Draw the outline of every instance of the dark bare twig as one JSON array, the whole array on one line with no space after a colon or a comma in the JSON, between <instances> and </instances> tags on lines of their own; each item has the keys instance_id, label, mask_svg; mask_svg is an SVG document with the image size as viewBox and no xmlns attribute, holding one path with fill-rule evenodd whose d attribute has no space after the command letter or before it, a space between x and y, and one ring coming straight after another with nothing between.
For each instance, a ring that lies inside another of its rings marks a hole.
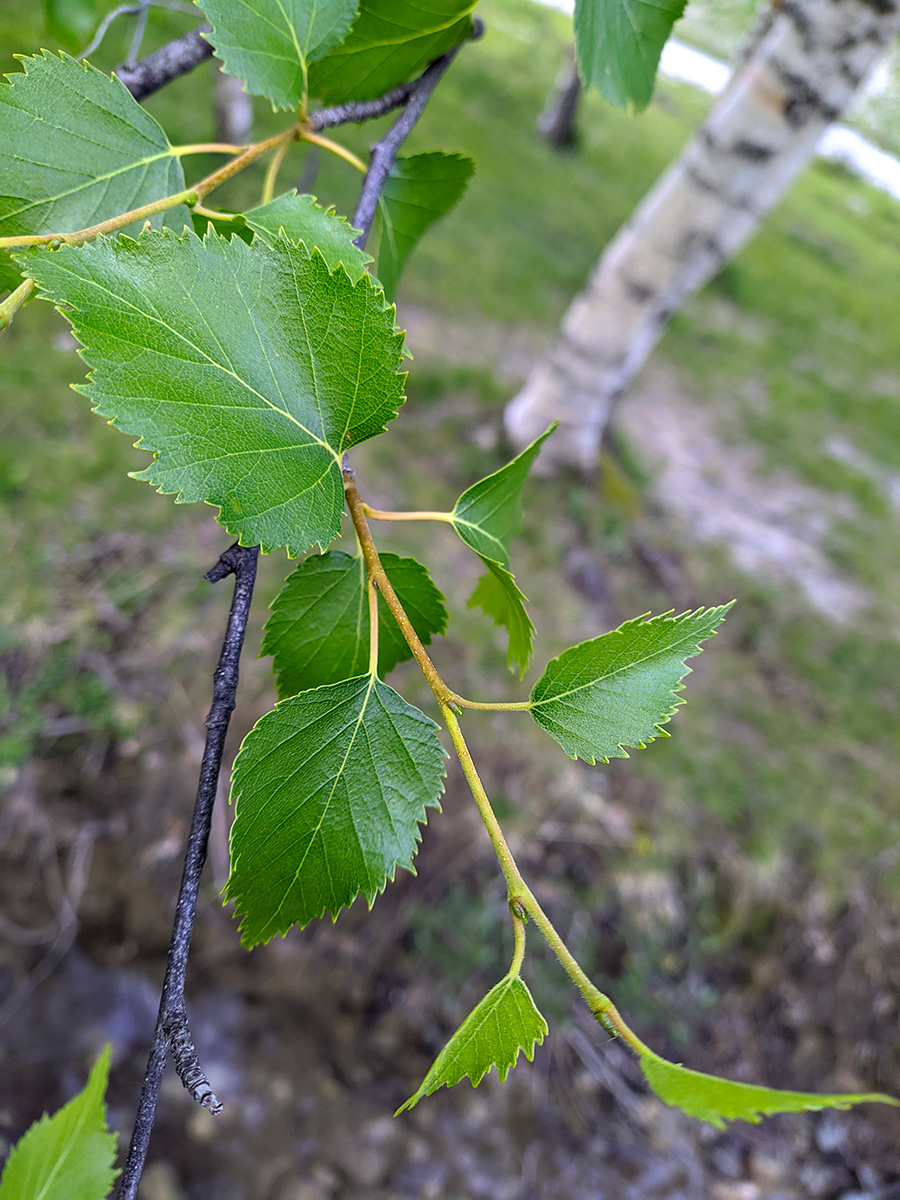
<instances>
[{"instance_id":1,"label":"dark bare twig","mask_svg":"<svg viewBox=\"0 0 900 1200\"><path fill-rule=\"evenodd\" d=\"M116 74L137 101L147 97L178 77L188 73L213 54L212 46L201 34L211 32L209 24L204 24L178 38L131 66L124 64L116 68Z\"/></svg>"},{"instance_id":2,"label":"dark bare twig","mask_svg":"<svg viewBox=\"0 0 900 1200\"><path fill-rule=\"evenodd\" d=\"M222 1109L198 1063L190 1037L183 999L186 969L201 875L206 856L211 818L228 726L235 702L240 660L256 575L259 547L243 548L236 544L229 548L205 577L215 583L232 573L236 576L234 593L219 661L214 674L213 702L206 721L207 735L168 958L160 1005L134 1129L118 1193L119 1200L135 1200L153 1124L160 1083L170 1044L180 1077L194 1098L213 1113Z\"/></svg>"},{"instance_id":3,"label":"dark bare twig","mask_svg":"<svg viewBox=\"0 0 900 1200\"><path fill-rule=\"evenodd\" d=\"M403 111L382 139L371 147L369 164L352 222L353 227L362 231L354 242L359 248L364 247L382 192L400 147L419 119L431 95L445 72L464 43L460 43L435 60L418 79ZM483 23L475 18L470 40L480 37L484 29Z\"/></svg>"}]
</instances>

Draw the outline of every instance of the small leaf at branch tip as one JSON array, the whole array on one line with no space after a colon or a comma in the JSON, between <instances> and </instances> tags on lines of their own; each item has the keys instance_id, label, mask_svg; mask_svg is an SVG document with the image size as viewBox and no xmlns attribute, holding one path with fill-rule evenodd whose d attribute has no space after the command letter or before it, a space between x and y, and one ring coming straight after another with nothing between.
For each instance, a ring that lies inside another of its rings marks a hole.
<instances>
[{"instance_id":1,"label":"small leaf at branch tip","mask_svg":"<svg viewBox=\"0 0 900 1200\"><path fill-rule=\"evenodd\" d=\"M396 1112L395 1117L413 1107L424 1097L445 1086L452 1087L467 1075L473 1087L477 1087L486 1074L496 1067L499 1080L503 1083L522 1050L529 1061L533 1061L535 1047L542 1043L548 1032L547 1023L537 1008L528 988L517 973L511 972L496 984L466 1018L441 1051L419 1088Z\"/></svg>"},{"instance_id":2,"label":"small leaf at branch tip","mask_svg":"<svg viewBox=\"0 0 900 1200\"><path fill-rule=\"evenodd\" d=\"M876 1093L844 1094L822 1094L785 1091L732 1081L692 1070L664 1059L647 1049L640 1057L641 1069L650 1087L663 1102L719 1129L725 1129L727 1120L740 1120L757 1125L763 1116L821 1110L828 1108L844 1110L861 1103L872 1102L900 1106L900 1101L887 1095Z\"/></svg>"}]
</instances>

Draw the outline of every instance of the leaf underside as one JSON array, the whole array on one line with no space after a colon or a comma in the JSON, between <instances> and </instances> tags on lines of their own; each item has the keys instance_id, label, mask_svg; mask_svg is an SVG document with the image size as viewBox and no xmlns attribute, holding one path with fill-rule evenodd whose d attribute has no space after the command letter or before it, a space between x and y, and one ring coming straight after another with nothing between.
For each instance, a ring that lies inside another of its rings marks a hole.
<instances>
[{"instance_id":1,"label":"leaf underside","mask_svg":"<svg viewBox=\"0 0 900 1200\"><path fill-rule=\"evenodd\" d=\"M241 79L251 93L268 97L274 109L294 109L300 105L306 92L307 66L341 42L353 23L358 0L198 0L213 29L208 37L226 72Z\"/></svg>"},{"instance_id":2,"label":"leaf underside","mask_svg":"<svg viewBox=\"0 0 900 1200\"><path fill-rule=\"evenodd\" d=\"M277 705L247 735L235 763L232 790L236 811L231 837L232 869L224 894L242 915L241 934L245 946L261 943L297 924L303 926L327 910L335 917L361 893L371 905L400 867L410 869L428 806L438 808L447 758L432 721L374 676L366 675L302 693Z\"/></svg>"},{"instance_id":3,"label":"leaf underside","mask_svg":"<svg viewBox=\"0 0 900 1200\"><path fill-rule=\"evenodd\" d=\"M281 231L291 242L301 242L309 248L316 247L333 273L341 264L353 282L359 281L373 257L352 244L359 232L351 227L345 218L336 216L332 210L321 207L312 195L298 195L294 189L266 204L249 210L243 215L247 226L269 245L274 245Z\"/></svg>"},{"instance_id":4,"label":"leaf underside","mask_svg":"<svg viewBox=\"0 0 900 1200\"><path fill-rule=\"evenodd\" d=\"M532 645L535 629L525 607L526 598L518 587L512 574L501 564L480 556L487 569L470 596L467 606L479 608L498 625L506 628L508 635L507 665L512 670L518 670L519 678L523 676L531 659Z\"/></svg>"},{"instance_id":5,"label":"leaf underside","mask_svg":"<svg viewBox=\"0 0 900 1200\"><path fill-rule=\"evenodd\" d=\"M452 1087L468 1075L473 1087L477 1087L485 1075L495 1066L501 1084L516 1062L521 1050L529 1061L533 1061L535 1045L541 1044L548 1031L546 1022L538 1010L528 988L518 975L508 975L496 984L468 1016L441 1051L416 1093L403 1104L396 1115L414 1106L423 1098L445 1086Z\"/></svg>"},{"instance_id":6,"label":"leaf underside","mask_svg":"<svg viewBox=\"0 0 900 1200\"><path fill-rule=\"evenodd\" d=\"M361 0L358 17L343 42L309 69L310 94L320 97L330 104L375 98L422 71L429 63L470 35L472 27L470 16L477 0Z\"/></svg>"},{"instance_id":7,"label":"leaf underside","mask_svg":"<svg viewBox=\"0 0 900 1200\"><path fill-rule=\"evenodd\" d=\"M683 677L690 672L684 660L700 652L702 642L714 633L731 605L683 613L631 620L609 633L571 648L550 662L531 692L531 715L562 747L569 756L591 763L629 756L625 747L640 748L658 736L667 736L662 728L682 702L677 696Z\"/></svg>"},{"instance_id":8,"label":"leaf underside","mask_svg":"<svg viewBox=\"0 0 900 1200\"><path fill-rule=\"evenodd\" d=\"M521 490L528 473L543 443L556 427L555 422L511 462L466 490L457 501L452 512L452 525L463 542L479 555L488 570L479 582L469 600L469 605L479 607L498 624L506 628L509 635L508 664L512 670L518 667L521 679L530 661L534 628L524 606L525 599L508 567L511 541L522 528Z\"/></svg>"},{"instance_id":9,"label":"leaf underside","mask_svg":"<svg viewBox=\"0 0 900 1200\"><path fill-rule=\"evenodd\" d=\"M135 100L120 81L68 56L44 51L42 55L20 59L24 70L0 82L0 236L7 237L78 231L185 188L182 168L160 126ZM151 227L183 228L189 221L188 209L180 206L150 218ZM15 287L22 274L5 251L0 251L0 291Z\"/></svg>"},{"instance_id":10,"label":"leaf underside","mask_svg":"<svg viewBox=\"0 0 900 1200\"><path fill-rule=\"evenodd\" d=\"M367 670L369 655L369 617L364 560L338 551L307 557L288 579L274 603L263 633L262 654L272 654L279 698L362 674ZM419 638L426 645L446 628L447 614L441 595L424 566L413 559L382 552L382 564ZM397 664L413 656L384 600L379 593L379 637L378 674L382 679Z\"/></svg>"},{"instance_id":11,"label":"leaf underside","mask_svg":"<svg viewBox=\"0 0 900 1200\"><path fill-rule=\"evenodd\" d=\"M730 1081L691 1070L648 1052L640 1057L641 1069L651 1088L668 1105L679 1108L688 1115L724 1130L726 1120L741 1120L756 1124L763 1116L834 1108L843 1110L860 1103L875 1102L898 1105L900 1101L878 1093L823 1095L786 1091Z\"/></svg>"},{"instance_id":12,"label":"leaf underside","mask_svg":"<svg viewBox=\"0 0 900 1200\"><path fill-rule=\"evenodd\" d=\"M661 52L675 22L683 15L687 0L576 0L574 19L576 51L580 74L586 86L595 86L608 101L621 108L643 109L651 98Z\"/></svg>"},{"instance_id":13,"label":"leaf underside","mask_svg":"<svg viewBox=\"0 0 900 1200\"><path fill-rule=\"evenodd\" d=\"M392 310L366 276L354 284L341 268L331 274L322 256L279 236L272 246L224 239L211 229L202 241L193 234L142 234L139 240L102 238L90 246L27 254L27 269L36 276L42 295L63 305L92 370L86 391L99 413L124 432L139 435L138 447L154 452L155 462L135 476L186 502L202 500L221 508L220 521L246 545L260 544L265 552L284 546L295 557L315 543L326 545L339 533L343 508L342 451L384 431L402 403L401 334L395 331Z\"/></svg>"},{"instance_id":14,"label":"leaf underside","mask_svg":"<svg viewBox=\"0 0 900 1200\"><path fill-rule=\"evenodd\" d=\"M450 211L463 195L474 169L474 161L461 155L435 152L397 159L386 182L382 193L378 275L388 297L393 300L402 269L416 243L433 223Z\"/></svg>"},{"instance_id":15,"label":"leaf underside","mask_svg":"<svg viewBox=\"0 0 900 1200\"><path fill-rule=\"evenodd\" d=\"M53 1115L46 1114L30 1127L9 1153L0 1183L0 1200L105 1200L119 1172L114 1169L117 1135L107 1128L104 1098L109 1068L110 1049L107 1045L92 1070L85 1088Z\"/></svg>"}]
</instances>

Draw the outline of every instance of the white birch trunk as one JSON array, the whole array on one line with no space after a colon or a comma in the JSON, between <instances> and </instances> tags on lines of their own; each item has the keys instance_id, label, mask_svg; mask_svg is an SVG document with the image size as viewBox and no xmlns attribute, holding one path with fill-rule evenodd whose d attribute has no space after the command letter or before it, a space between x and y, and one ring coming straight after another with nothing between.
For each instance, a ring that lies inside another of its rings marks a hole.
<instances>
[{"instance_id":1,"label":"white birch trunk","mask_svg":"<svg viewBox=\"0 0 900 1200\"><path fill-rule=\"evenodd\" d=\"M750 59L744 61L677 162L670 166L608 246L588 282L566 312L556 344L532 372L522 391L508 404L504 420L512 443L521 448L557 419L561 426L541 451L544 469L568 463L589 471L595 467L599 445L613 405L646 360L673 313L738 251L811 158L820 135L840 114L886 44L900 29L900 0L780 0Z\"/></svg>"}]
</instances>

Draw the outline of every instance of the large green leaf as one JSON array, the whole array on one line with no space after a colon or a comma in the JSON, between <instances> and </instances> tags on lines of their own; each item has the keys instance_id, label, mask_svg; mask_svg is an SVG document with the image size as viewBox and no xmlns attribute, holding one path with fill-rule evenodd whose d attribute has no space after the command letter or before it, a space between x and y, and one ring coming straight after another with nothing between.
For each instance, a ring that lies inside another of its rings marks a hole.
<instances>
[{"instance_id":1,"label":"large green leaf","mask_svg":"<svg viewBox=\"0 0 900 1200\"><path fill-rule=\"evenodd\" d=\"M62 54L58 56L45 51L41 56L21 59L25 72L9 76L8 84L0 83L0 237L77 231L185 188L182 170L161 127L135 100L120 81ZM183 227L189 220L188 210L181 207L151 218L151 227Z\"/></svg>"},{"instance_id":2,"label":"large green leaf","mask_svg":"<svg viewBox=\"0 0 900 1200\"><path fill-rule=\"evenodd\" d=\"M518 975L511 973L493 987L465 1020L439 1054L416 1093L403 1104L396 1115L414 1106L423 1098L445 1086L452 1087L468 1076L476 1088L485 1075L495 1066L501 1084L517 1060L519 1052L523 1051L529 1061L533 1060L535 1044L542 1044L548 1028L527 987Z\"/></svg>"},{"instance_id":3,"label":"large green leaf","mask_svg":"<svg viewBox=\"0 0 900 1200\"><path fill-rule=\"evenodd\" d=\"M482 557L482 561L488 569L475 588L468 602L469 607L479 607L499 625L507 629L509 638L507 664L511 670L518 668L520 679L524 674L530 661L532 652L532 642L535 630L525 608L526 598L518 587L511 573L499 563Z\"/></svg>"},{"instance_id":4,"label":"large green leaf","mask_svg":"<svg viewBox=\"0 0 900 1200\"><path fill-rule=\"evenodd\" d=\"M757 1124L761 1117L781 1113L792 1113L833 1108L844 1110L859 1103L874 1102L898 1105L900 1101L885 1095L875 1093L826 1095L785 1091L731 1081L694 1071L668 1061L648 1051L641 1055L640 1062L643 1073L653 1091L668 1105L679 1108L687 1114L721 1129L725 1128L725 1121L735 1119Z\"/></svg>"},{"instance_id":5,"label":"large green leaf","mask_svg":"<svg viewBox=\"0 0 900 1200\"><path fill-rule=\"evenodd\" d=\"M677 697L682 677L691 672L684 660L700 652L701 642L713 634L731 605L680 614L630 620L610 633L572 647L550 662L531 692L531 712L536 721L560 744L568 755L590 763L628 756L626 747L641 747L658 736L668 736L662 728L683 701Z\"/></svg>"},{"instance_id":6,"label":"large green leaf","mask_svg":"<svg viewBox=\"0 0 900 1200\"><path fill-rule=\"evenodd\" d=\"M464 193L474 169L474 161L461 155L433 152L397 159L382 191L381 220L381 233L378 262L378 275L388 297L393 300L402 269L415 244L432 224L452 209Z\"/></svg>"},{"instance_id":7,"label":"large green leaf","mask_svg":"<svg viewBox=\"0 0 900 1200\"><path fill-rule=\"evenodd\" d=\"M367 670L369 655L369 616L364 559L338 552L309 556L290 576L272 606L272 613L264 629L262 653L273 655L279 698L362 674ZM381 562L418 636L426 645L446 628L447 614L441 595L424 566L413 559L382 552ZM397 664L410 658L412 654L382 596L378 595L379 615L378 673L382 678Z\"/></svg>"},{"instance_id":8,"label":"large green leaf","mask_svg":"<svg viewBox=\"0 0 900 1200\"><path fill-rule=\"evenodd\" d=\"M107 1129L104 1099L111 1051L107 1045L92 1070L85 1088L52 1116L46 1115L29 1128L9 1154L0 1183L0 1200L105 1200L119 1171L114 1169L117 1135Z\"/></svg>"},{"instance_id":9,"label":"large green leaf","mask_svg":"<svg viewBox=\"0 0 900 1200\"><path fill-rule=\"evenodd\" d=\"M247 225L269 244L273 244L281 230L292 242L301 242L309 248L315 247L322 255L331 271L335 271L340 263L355 283L363 274L367 265L373 261L372 257L354 245L353 240L358 234L343 217L337 217L332 210L320 207L312 195L298 195L294 189L266 204L247 211L244 216Z\"/></svg>"},{"instance_id":10,"label":"large green leaf","mask_svg":"<svg viewBox=\"0 0 900 1200\"><path fill-rule=\"evenodd\" d=\"M237 809L231 836L232 868L225 895L242 915L241 934L245 945L254 945L329 912L335 917L361 893L371 905L399 866L410 869L427 807L439 808L446 756L431 720L371 674L304 692L279 704L248 733L235 763L232 794Z\"/></svg>"},{"instance_id":11,"label":"large green leaf","mask_svg":"<svg viewBox=\"0 0 900 1200\"><path fill-rule=\"evenodd\" d=\"M244 81L250 92L267 97L275 109L292 109L300 105L306 93L308 65L339 44L350 28L356 13L358 0L196 0L213 27L209 39L228 73Z\"/></svg>"},{"instance_id":12,"label":"large green leaf","mask_svg":"<svg viewBox=\"0 0 900 1200\"><path fill-rule=\"evenodd\" d=\"M202 500L221 507L221 522L245 544L260 543L265 551L284 546L295 556L317 543L326 544L340 532L343 503L342 451L383 431L402 402L401 335L394 331L393 312L366 276L354 284L342 270L330 273L322 256L280 237L274 246L224 239L211 230L202 241L195 234L143 234L138 241L102 239L90 246L29 253L27 266L37 279L43 295L63 305L92 372L86 391L98 412L155 454L155 461L137 476L184 502Z\"/></svg>"},{"instance_id":13,"label":"large green leaf","mask_svg":"<svg viewBox=\"0 0 900 1200\"><path fill-rule=\"evenodd\" d=\"M661 53L674 24L683 14L687 0L576 0L574 20L576 51L580 73L586 85L596 86L607 100L622 108L643 108L650 100Z\"/></svg>"},{"instance_id":14,"label":"large green leaf","mask_svg":"<svg viewBox=\"0 0 900 1200\"><path fill-rule=\"evenodd\" d=\"M511 540L522 528L522 514L520 496L525 479L543 443L556 426L555 422L513 460L491 475L481 480L465 491L457 501L451 515L453 527L464 542L479 555L508 567Z\"/></svg>"},{"instance_id":15,"label":"large green leaf","mask_svg":"<svg viewBox=\"0 0 900 1200\"><path fill-rule=\"evenodd\" d=\"M311 68L309 74L310 94L322 97L329 103L375 98L424 69L427 64L470 35L472 27L469 15L477 0L361 0L358 17L345 40Z\"/></svg>"}]
</instances>

